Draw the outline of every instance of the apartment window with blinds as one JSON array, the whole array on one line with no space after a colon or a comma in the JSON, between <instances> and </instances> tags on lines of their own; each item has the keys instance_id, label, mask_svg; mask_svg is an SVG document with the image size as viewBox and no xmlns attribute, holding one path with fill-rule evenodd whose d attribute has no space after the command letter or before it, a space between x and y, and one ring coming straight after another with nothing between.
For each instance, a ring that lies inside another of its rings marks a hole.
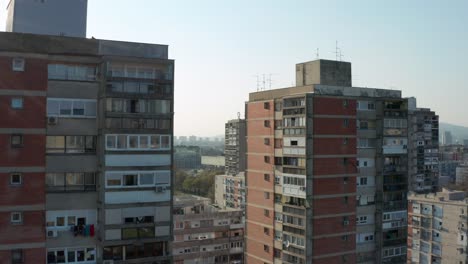
<instances>
[{"instance_id":1,"label":"apartment window with blinds","mask_svg":"<svg viewBox=\"0 0 468 264\"><path fill-rule=\"evenodd\" d=\"M85 81L96 81L96 76L97 68L94 66L76 65L54 64L48 64L48 79L64 80Z\"/></svg>"},{"instance_id":2,"label":"apartment window with blinds","mask_svg":"<svg viewBox=\"0 0 468 264\"><path fill-rule=\"evenodd\" d=\"M73 118L96 118L96 107L97 101L90 99L76 99L54 98L47 98L47 115L50 116L68 117Z\"/></svg>"},{"instance_id":3,"label":"apartment window with blinds","mask_svg":"<svg viewBox=\"0 0 468 264\"><path fill-rule=\"evenodd\" d=\"M75 153L73 154L82 153L96 153L96 136L46 136L46 153L68 153L66 154Z\"/></svg>"},{"instance_id":4,"label":"apartment window with blinds","mask_svg":"<svg viewBox=\"0 0 468 264\"><path fill-rule=\"evenodd\" d=\"M121 150L130 150L143 151L166 150L171 150L171 135L144 135L122 134L112 134L110 135L106 135L106 150L114 150L112 151Z\"/></svg>"}]
</instances>

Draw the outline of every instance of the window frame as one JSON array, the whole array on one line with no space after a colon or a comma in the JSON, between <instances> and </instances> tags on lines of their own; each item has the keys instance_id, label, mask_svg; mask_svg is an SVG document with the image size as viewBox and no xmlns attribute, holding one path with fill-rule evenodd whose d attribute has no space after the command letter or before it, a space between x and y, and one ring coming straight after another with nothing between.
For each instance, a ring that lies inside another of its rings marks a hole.
<instances>
[{"instance_id":1,"label":"window frame","mask_svg":"<svg viewBox=\"0 0 468 264\"><path fill-rule=\"evenodd\" d=\"M13 249L15 250L11 250L11 263L13 264L24 263L25 257L24 259L24 254L22 249ZM15 254L15 253L19 253L20 257L20 259L19 260L14 258Z\"/></svg>"},{"instance_id":2,"label":"window frame","mask_svg":"<svg viewBox=\"0 0 468 264\"><path fill-rule=\"evenodd\" d=\"M15 211L16 212L11 212L10 217L10 223L14 225L19 225L23 224L24 219L23 212ZM16 215L19 216L19 219L17 220L14 219Z\"/></svg>"},{"instance_id":3,"label":"window frame","mask_svg":"<svg viewBox=\"0 0 468 264\"><path fill-rule=\"evenodd\" d=\"M11 173L10 174L10 185L13 186L21 186L23 183L23 177L22 173L17 172L13 172ZM14 183L13 178L15 175L19 176L19 182L15 182Z\"/></svg>"},{"instance_id":4,"label":"window frame","mask_svg":"<svg viewBox=\"0 0 468 264\"><path fill-rule=\"evenodd\" d=\"M23 147L24 143L24 138L23 134L12 134L10 137L10 146L13 148L19 148ZM15 137L18 137L20 141L20 143L16 144L13 143Z\"/></svg>"},{"instance_id":5,"label":"window frame","mask_svg":"<svg viewBox=\"0 0 468 264\"><path fill-rule=\"evenodd\" d=\"M20 72L24 72L25 70L25 59L23 58L16 57L12 59L12 71ZM17 64L17 63L19 62L19 68Z\"/></svg>"},{"instance_id":6,"label":"window frame","mask_svg":"<svg viewBox=\"0 0 468 264\"><path fill-rule=\"evenodd\" d=\"M10 101L10 108L15 110L19 110L24 109L24 98L22 97L12 97ZM19 106L14 106L14 102L15 100L19 100L21 105Z\"/></svg>"},{"instance_id":7,"label":"window frame","mask_svg":"<svg viewBox=\"0 0 468 264\"><path fill-rule=\"evenodd\" d=\"M97 99L91 99L69 98L47 98L47 104L46 111L48 117L55 116L53 117L75 118L79 118L92 119L97 117ZM49 102L58 102L58 110L56 114L49 113ZM75 101L77 104L78 102L83 104L83 114L74 114L74 109L75 111L74 105ZM65 102L70 104L69 108L70 112L69 114L62 114L62 106ZM93 108L94 112L94 115L89 115L88 108L90 109ZM89 103L94 103L95 107L91 107L90 107Z\"/></svg>"}]
</instances>

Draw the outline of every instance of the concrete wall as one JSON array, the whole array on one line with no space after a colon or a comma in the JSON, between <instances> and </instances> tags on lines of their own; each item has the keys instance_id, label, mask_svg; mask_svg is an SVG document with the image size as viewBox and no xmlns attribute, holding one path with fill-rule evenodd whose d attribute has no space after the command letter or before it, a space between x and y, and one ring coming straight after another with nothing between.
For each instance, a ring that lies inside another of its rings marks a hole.
<instances>
[{"instance_id":1,"label":"concrete wall","mask_svg":"<svg viewBox=\"0 0 468 264\"><path fill-rule=\"evenodd\" d=\"M12 22L9 21L7 29L14 32L29 33L49 35L60 35L76 37L86 37L87 9L87 0L52 0L42 1L20 0L13 0L8 8L14 8L14 14L12 17Z\"/></svg>"}]
</instances>

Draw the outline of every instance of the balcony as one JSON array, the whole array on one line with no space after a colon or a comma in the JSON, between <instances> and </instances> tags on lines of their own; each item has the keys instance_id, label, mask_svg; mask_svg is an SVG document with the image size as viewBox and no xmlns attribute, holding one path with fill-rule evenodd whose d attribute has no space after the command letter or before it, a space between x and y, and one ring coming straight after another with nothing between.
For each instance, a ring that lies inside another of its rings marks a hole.
<instances>
[{"instance_id":1,"label":"balcony","mask_svg":"<svg viewBox=\"0 0 468 264\"><path fill-rule=\"evenodd\" d=\"M385 174L392 173L403 173L407 171L408 170L407 166L399 165L384 165L384 172Z\"/></svg>"},{"instance_id":2,"label":"balcony","mask_svg":"<svg viewBox=\"0 0 468 264\"><path fill-rule=\"evenodd\" d=\"M407 208L407 202L403 201L390 201L388 202L384 202L383 209L385 211L390 211L403 210Z\"/></svg>"}]
</instances>

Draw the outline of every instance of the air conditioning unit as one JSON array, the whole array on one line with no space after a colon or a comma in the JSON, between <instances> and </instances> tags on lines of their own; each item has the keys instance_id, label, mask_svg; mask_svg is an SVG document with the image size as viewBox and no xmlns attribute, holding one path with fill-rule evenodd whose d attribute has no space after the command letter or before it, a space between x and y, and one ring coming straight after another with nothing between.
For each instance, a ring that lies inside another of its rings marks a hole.
<instances>
[{"instance_id":1,"label":"air conditioning unit","mask_svg":"<svg viewBox=\"0 0 468 264\"><path fill-rule=\"evenodd\" d=\"M57 230L47 230L47 238L53 238L58 236Z\"/></svg>"},{"instance_id":2,"label":"air conditioning unit","mask_svg":"<svg viewBox=\"0 0 468 264\"><path fill-rule=\"evenodd\" d=\"M58 117L56 116L49 116L47 119L48 126L49 125L56 125L58 122Z\"/></svg>"}]
</instances>

